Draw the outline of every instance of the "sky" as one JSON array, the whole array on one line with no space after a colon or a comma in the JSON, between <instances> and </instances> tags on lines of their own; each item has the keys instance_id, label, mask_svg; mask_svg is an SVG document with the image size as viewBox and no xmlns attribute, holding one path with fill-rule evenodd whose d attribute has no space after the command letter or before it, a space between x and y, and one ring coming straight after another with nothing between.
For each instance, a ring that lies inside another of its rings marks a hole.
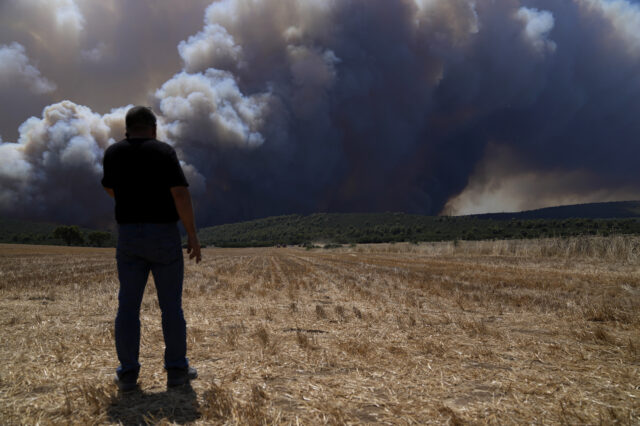
<instances>
[{"instance_id":1,"label":"sky","mask_svg":"<svg viewBox=\"0 0 640 426\"><path fill-rule=\"evenodd\" d=\"M399 211L431 215L512 211L573 203L640 199L640 1L634 0L191 0L0 0L0 215L94 226L113 224L113 202L100 187L103 150L124 137L124 113L133 105L150 105L158 116L158 138L174 146L189 182L200 226L292 213Z\"/></svg>"}]
</instances>

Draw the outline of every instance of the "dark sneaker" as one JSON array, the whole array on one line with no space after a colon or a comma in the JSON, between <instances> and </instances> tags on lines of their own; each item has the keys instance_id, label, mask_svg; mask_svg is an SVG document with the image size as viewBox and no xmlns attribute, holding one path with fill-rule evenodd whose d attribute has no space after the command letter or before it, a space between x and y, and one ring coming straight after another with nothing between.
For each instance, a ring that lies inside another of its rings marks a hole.
<instances>
[{"instance_id":1,"label":"dark sneaker","mask_svg":"<svg viewBox=\"0 0 640 426\"><path fill-rule=\"evenodd\" d=\"M191 367L177 369L175 368L167 369L167 387L174 387L183 385L190 381L198 377L197 370Z\"/></svg>"},{"instance_id":2,"label":"dark sneaker","mask_svg":"<svg viewBox=\"0 0 640 426\"><path fill-rule=\"evenodd\" d=\"M116 373L114 380L118 387L120 391L125 392L131 391L137 389L138 385L137 384L137 374L134 372L125 372L127 373L120 374Z\"/></svg>"}]
</instances>

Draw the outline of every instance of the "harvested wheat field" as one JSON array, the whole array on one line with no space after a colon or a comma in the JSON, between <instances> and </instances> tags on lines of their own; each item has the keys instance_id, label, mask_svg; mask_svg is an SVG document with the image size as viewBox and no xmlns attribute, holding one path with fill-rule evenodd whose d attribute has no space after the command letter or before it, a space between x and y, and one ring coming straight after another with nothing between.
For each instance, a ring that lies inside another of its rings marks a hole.
<instances>
[{"instance_id":1,"label":"harvested wheat field","mask_svg":"<svg viewBox=\"0 0 640 426\"><path fill-rule=\"evenodd\" d=\"M12 245L0 245L0 424L117 423L274 424L354 424L503 423L640 424L640 237L598 237L563 240L513 241L378 245L309 251L299 248L235 249L205 249L201 265L187 264L184 297L190 359L201 375L190 387L166 392L162 361L163 345L159 310L151 278L142 307L141 391L120 396L112 379L116 365L112 328L118 300L114 250Z\"/></svg>"}]
</instances>

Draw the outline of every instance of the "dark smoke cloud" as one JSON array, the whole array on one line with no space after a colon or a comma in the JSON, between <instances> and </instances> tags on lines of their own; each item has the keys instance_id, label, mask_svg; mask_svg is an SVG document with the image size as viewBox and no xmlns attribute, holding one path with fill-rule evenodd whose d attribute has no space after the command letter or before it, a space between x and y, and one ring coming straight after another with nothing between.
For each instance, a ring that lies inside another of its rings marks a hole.
<instances>
[{"instance_id":1,"label":"dark smoke cloud","mask_svg":"<svg viewBox=\"0 0 640 426\"><path fill-rule=\"evenodd\" d=\"M555 24L550 36L557 48L552 55L539 64L535 80L530 79L530 88L538 86L526 103L495 111L494 115L483 124L493 143L474 173L470 186L462 198L480 197L491 186L493 193L509 199L507 203L482 210L514 210L563 203L600 201L640 198L640 174L633 160L639 154L640 121L636 119L640 108L640 32L640 7L634 2L585 0L576 2L560 2L546 1L534 2L537 7L550 10L555 15ZM468 212L474 203L467 203L467 208L463 205L458 211Z\"/></svg>"},{"instance_id":2,"label":"dark smoke cloud","mask_svg":"<svg viewBox=\"0 0 640 426\"><path fill-rule=\"evenodd\" d=\"M610 193L640 194L640 172L634 161L639 155L640 67L640 5L627 0L498 0L342 0L219 0L208 7L203 28L177 45L183 69L155 89L151 102L160 116L160 135L177 148L192 186L201 223L210 224L292 212L337 211L399 211L435 214L446 208L464 212L478 196L496 191L520 204L528 197L553 200ZM42 119L33 118L22 125L17 143L0 144L0 207L5 212L93 223L106 221L109 200L103 199L98 187L101 151L121 135L123 107L103 116L74 103L68 102L48 106ZM79 55L89 62L107 55L109 44L96 43L91 49L82 48Z\"/></svg>"}]
</instances>

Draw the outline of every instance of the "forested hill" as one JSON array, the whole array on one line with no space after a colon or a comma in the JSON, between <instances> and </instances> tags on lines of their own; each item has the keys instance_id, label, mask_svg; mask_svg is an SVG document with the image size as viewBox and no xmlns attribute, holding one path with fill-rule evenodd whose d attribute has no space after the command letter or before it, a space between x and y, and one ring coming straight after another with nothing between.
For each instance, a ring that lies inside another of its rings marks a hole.
<instances>
[{"instance_id":1,"label":"forested hill","mask_svg":"<svg viewBox=\"0 0 640 426\"><path fill-rule=\"evenodd\" d=\"M0 218L0 242L11 242L14 236L20 235L21 237L29 235L35 236L36 235L51 235L57 225L52 223L47 223L33 222L4 218Z\"/></svg>"},{"instance_id":2,"label":"forested hill","mask_svg":"<svg viewBox=\"0 0 640 426\"><path fill-rule=\"evenodd\" d=\"M223 225L201 229L199 233L202 244L228 247L303 244L310 246L318 243L327 244L369 243L409 241L414 242L426 241L530 238L562 236L627 234L640 234L640 218L604 219L582 218L558 219L511 219L505 220L475 216L439 217L390 213L348 214L321 214L305 216L295 215L273 217L246 222Z\"/></svg>"},{"instance_id":3,"label":"forested hill","mask_svg":"<svg viewBox=\"0 0 640 426\"><path fill-rule=\"evenodd\" d=\"M204 228L199 233L203 245L227 247L256 246L270 246L282 244L334 244L423 241L498 239L585 235L640 234L640 201L627 202L601 203L557 207L514 213L504 213L451 217L440 217L392 213L337 214L318 213L306 216L292 215L274 217ZM0 218L0 242L38 244L65 244L64 240L54 237L54 231L61 225L52 223L40 223ZM78 228L81 236L67 242L74 245L85 245L114 246L115 235L101 236L100 231Z\"/></svg>"},{"instance_id":4,"label":"forested hill","mask_svg":"<svg viewBox=\"0 0 640 426\"><path fill-rule=\"evenodd\" d=\"M623 201L619 202L612 202L581 204L552 207L511 213L494 213L475 215L474 216L480 218L503 220L508 219L558 219L581 218L601 219L612 218L631 218L640 216L640 201Z\"/></svg>"},{"instance_id":5,"label":"forested hill","mask_svg":"<svg viewBox=\"0 0 640 426\"><path fill-rule=\"evenodd\" d=\"M64 226L59 224L44 222L34 222L0 217L0 243L42 244L53 245L64 245L68 243L58 236L54 235L56 228L75 228L71 231L77 231L78 236L67 242L74 245L111 246L115 245L115 238L111 233L72 226Z\"/></svg>"}]
</instances>

